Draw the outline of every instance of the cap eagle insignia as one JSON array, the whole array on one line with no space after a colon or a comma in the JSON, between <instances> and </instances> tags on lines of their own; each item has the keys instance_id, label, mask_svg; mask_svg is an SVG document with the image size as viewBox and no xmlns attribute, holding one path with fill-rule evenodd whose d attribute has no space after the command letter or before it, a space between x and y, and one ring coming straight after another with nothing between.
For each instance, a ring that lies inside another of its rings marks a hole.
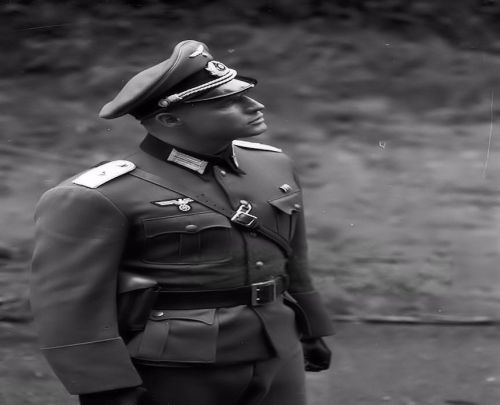
<instances>
[{"instance_id":1,"label":"cap eagle insignia","mask_svg":"<svg viewBox=\"0 0 500 405\"><path fill-rule=\"evenodd\" d=\"M208 57L209 55L205 50L203 45L199 45L194 52L189 55L189 58L193 58L197 56L201 55L205 57Z\"/></svg>"}]
</instances>

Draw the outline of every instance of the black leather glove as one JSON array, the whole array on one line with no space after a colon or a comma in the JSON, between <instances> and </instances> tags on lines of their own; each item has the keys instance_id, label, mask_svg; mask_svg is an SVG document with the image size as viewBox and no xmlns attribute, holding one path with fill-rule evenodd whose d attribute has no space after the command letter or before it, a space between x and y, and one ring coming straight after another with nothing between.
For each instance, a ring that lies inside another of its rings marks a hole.
<instances>
[{"instance_id":1,"label":"black leather glove","mask_svg":"<svg viewBox=\"0 0 500 405\"><path fill-rule=\"evenodd\" d=\"M311 371L315 372L325 370L329 368L331 359L331 352L330 350L322 338L313 338L309 339L302 339L302 345L304 354L305 368L306 371Z\"/></svg>"},{"instance_id":2,"label":"black leather glove","mask_svg":"<svg viewBox=\"0 0 500 405\"><path fill-rule=\"evenodd\" d=\"M146 389L142 387L135 387L131 388L128 388L106 391L79 395L79 400L81 405L156 405L148 395Z\"/></svg>"}]
</instances>

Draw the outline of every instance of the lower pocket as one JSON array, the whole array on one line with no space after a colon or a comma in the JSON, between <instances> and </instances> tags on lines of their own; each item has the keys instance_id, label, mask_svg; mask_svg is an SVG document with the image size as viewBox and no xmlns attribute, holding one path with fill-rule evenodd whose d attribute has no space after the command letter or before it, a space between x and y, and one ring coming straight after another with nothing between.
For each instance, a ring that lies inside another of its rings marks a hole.
<instances>
[{"instance_id":1,"label":"lower pocket","mask_svg":"<svg viewBox=\"0 0 500 405\"><path fill-rule=\"evenodd\" d=\"M144 331L136 336L129 342L128 346L131 357L140 360L188 363L215 363L217 337L219 326L215 315L216 309L197 309L195 310L157 310L153 311L147 323Z\"/></svg>"}]
</instances>

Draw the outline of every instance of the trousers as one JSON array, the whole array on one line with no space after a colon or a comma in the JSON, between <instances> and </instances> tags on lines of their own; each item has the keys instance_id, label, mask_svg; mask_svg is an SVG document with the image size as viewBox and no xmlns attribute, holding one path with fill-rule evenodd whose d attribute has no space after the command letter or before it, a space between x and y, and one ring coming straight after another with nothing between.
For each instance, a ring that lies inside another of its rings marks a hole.
<instances>
[{"instance_id":1,"label":"trousers","mask_svg":"<svg viewBox=\"0 0 500 405\"><path fill-rule=\"evenodd\" d=\"M261 361L229 365L206 365L183 367L162 367L146 365L136 365L141 376L145 387L154 400L160 405L305 405L306 401L304 364L302 348L300 344L285 357L275 357Z\"/></svg>"}]
</instances>

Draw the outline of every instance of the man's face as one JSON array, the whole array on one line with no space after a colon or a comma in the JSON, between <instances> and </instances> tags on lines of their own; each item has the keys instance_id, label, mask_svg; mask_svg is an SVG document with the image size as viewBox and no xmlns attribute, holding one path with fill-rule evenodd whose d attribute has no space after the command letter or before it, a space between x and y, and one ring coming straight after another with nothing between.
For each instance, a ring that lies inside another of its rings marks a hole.
<instances>
[{"instance_id":1,"label":"man's face","mask_svg":"<svg viewBox=\"0 0 500 405\"><path fill-rule=\"evenodd\" d=\"M245 91L234 95L218 99L202 102L187 104L171 113L177 116L182 123L183 128L189 136L196 137L211 138L218 141L227 140L231 140L256 136L262 134L267 128L262 111L264 109L264 105L249 97Z\"/></svg>"}]
</instances>

